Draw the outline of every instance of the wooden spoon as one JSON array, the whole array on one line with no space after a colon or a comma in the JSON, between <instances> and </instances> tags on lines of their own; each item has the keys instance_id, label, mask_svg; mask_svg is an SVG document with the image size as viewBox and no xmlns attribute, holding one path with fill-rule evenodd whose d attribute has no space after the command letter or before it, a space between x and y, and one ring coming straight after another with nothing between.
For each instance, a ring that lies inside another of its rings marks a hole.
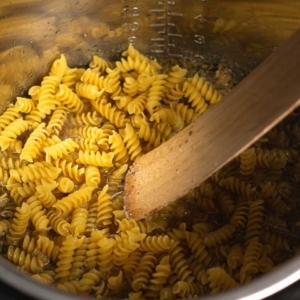
<instances>
[{"instance_id":1,"label":"wooden spoon","mask_svg":"<svg viewBox=\"0 0 300 300\"><path fill-rule=\"evenodd\" d=\"M300 30L277 50L239 84L231 93L210 109L202 116L174 137L154 150L146 154L136 161L126 176L124 197L125 201L124 207L127 218L132 218L138 220L144 218L157 211L183 196L202 182L261 137L296 108L300 103Z\"/></svg>"}]
</instances>

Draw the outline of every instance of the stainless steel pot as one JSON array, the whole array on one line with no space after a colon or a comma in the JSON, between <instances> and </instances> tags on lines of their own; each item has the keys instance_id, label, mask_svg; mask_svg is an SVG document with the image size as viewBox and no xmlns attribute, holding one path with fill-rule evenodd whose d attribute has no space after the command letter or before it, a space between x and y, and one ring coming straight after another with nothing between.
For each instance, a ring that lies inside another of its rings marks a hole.
<instances>
[{"instance_id":1,"label":"stainless steel pot","mask_svg":"<svg viewBox=\"0 0 300 300\"><path fill-rule=\"evenodd\" d=\"M153 56L168 56L176 59L189 58L206 61L218 57L232 63L232 68L236 68L241 76L254 67L266 57L279 45L300 27L300 2L295 0L249 1L215 0L109 0L75 0L71 1L61 0L44 1L40 0L1 0L0 5L0 77L1 105L3 106L17 95L22 94L30 86L40 81L42 76L48 71L50 63L61 53L65 53L71 65L86 65L92 55L97 54L113 60L130 42L143 52ZM209 297L211 299L259 299L277 292L300 278L300 260L296 257L283 264L270 273L263 276L244 286L220 295ZM53 288L41 285L18 271L4 259L0 259L0 278L9 285L39 299L84 299L60 292Z\"/></svg>"}]
</instances>

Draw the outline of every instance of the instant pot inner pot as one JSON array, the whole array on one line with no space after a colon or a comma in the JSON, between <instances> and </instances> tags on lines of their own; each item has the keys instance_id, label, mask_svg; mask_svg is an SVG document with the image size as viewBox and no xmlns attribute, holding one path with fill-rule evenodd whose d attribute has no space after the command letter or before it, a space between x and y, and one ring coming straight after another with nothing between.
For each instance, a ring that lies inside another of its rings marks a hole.
<instances>
[{"instance_id":1,"label":"instant pot inner pot","mask_svg":"<svg viewBox=\"0 0 300 300\"><path fill-rule=\"evenodd\" d=\"M15 101L16 96L27 95L28 88L41 82L43 76L47 75L54 60L65 54L69 67L87 67L94 54L106 59L114 61L120 58L121 53L131 44L142 53L161 62L170 62L174 65L182 62L199 66L199 69L209 66L223 65L233 77L235 82L239 81L299 28L300 21L299 17L300 1L222 1L215 0L171 1L167 0L151 1L133 0L87 1L83 0L73 1L54 0L50 1L32 0L14 0L10 1L2 0L0 4L0 75L1 107L3 112L11 101ZM234 299L243 297L266 296L275 292L297 280L300 264L296 258L251 283L215 297L215 299ZM76 296L66 295L52 288L37 283L5 261L1 260L0 269L0 278L12 286L40 299L70 299ZM272 219L276 223L275 216L268 216Z\"/></svg>"}]
</instances>

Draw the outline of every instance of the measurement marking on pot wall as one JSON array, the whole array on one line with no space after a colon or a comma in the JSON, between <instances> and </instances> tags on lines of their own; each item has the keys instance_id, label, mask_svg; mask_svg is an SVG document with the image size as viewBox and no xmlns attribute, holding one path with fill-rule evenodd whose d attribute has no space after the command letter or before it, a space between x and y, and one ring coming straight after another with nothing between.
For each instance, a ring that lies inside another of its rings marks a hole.
<instances>
[{"instance_id":1,"label":"measurement marking on pot wall","mask_svg":"<svg viewBox=\"0 0 300 300\"><path fill-rule=\"evenodd\" d=\"M121 15L125 20L128 18L132 19L133 17L133 20L128 21L123 23L124 32L126 33L137 32L140 28L140 24L139 22L134 20L134 18L139 17L140 15L140 10L138 6L135 6L131 7L128 5L124 5L121 11ZM137 36L133 35L130 35L128 38L128 42L132 44L134 44L136 43L138 39Z\"/></svg>"},{"instance_id":2,"label":"measurement marking on pot wall","mask_svg":"<svg viewBox=\"0 0 300 300\"><path fill-rule=\"evenodd\" d=\"M176 6L176 1L170 1L166 0L164 1L158 1L157 4L159 6L163 6L163 8L155 8L150 10L151 14L156 16L156 20L157 22L150 24L150 27L158 29L157 33L158 37L152 38L150 39L152 43L152 52L157 54L158 53L166 54L169 56L182 57L182 54L176 51L180 51L177 47L182 39L182 34L177 33L176 28L176 24L180 24L180 20L183 16L183 14L179 12L173 11ZM164 30L161 29L164 28Z\"/></svg>"}]
</instances>

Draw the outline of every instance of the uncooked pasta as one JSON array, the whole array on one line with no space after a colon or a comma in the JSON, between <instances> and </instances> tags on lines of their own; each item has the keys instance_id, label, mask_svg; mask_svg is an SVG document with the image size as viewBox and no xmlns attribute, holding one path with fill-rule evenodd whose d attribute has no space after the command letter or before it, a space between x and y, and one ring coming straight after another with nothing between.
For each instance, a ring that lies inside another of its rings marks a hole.
<instances>
[{"instance_id":1,"label":"uncooked pasta","mask_svg":"<svg viewBox=\"0 0 300 300\"><path fill-rule=\"evenodd\" d=\"M30 88L27 97L17 97L0 116L0 178L2 195L0 199L0 227L1 253L20 270L43 284L47 284L69 293L92 296L98 299L109 297L124 299L169 299L188 298L217 293L236 287L268 272L300 250L300 226L298 201L300 176L300 118L297 110L235 159L181 199L144 220L126 219L123 207L124 179L129 168L136 159L162 144L219 102L232 88L233 77L220 65L208 77L201 68L195 72L178 65L160 65L156 60L148 58L130 45L117 62L111 62L95 55L86 69L69 67L65 54L56 59L40 84Z\"/></svg>"}]
</instances>

